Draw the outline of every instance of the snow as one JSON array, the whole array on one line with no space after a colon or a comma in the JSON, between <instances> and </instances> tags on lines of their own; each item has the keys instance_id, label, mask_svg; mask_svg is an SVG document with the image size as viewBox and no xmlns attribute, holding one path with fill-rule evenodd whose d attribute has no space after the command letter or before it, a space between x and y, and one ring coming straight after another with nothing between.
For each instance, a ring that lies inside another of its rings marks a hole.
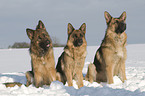
<instances>
[{"instance_id":1,"label":"snow","mask_svg":"<svg viewBox=\"0 0 145 96\"><path fill-rule=\"evenodd\" d=\"M127 52L126 69L126 73L127 79L124 84L121 81L117 76L114 76L114 84L99 83L95 82L91 83L87 81L84 80L84 87L78 89L76 82L77 81L73 81L73 85L72 87L68 87L67 82L64 86L60 81L55 81L50 84L50 86L44 86L39 88L35 88L32 84L28 88L23 85L20 87L16 86L11 88L7 88L1 83L12 82L19 82L25 84L26 84L25 72L29 70L31 70L30 58L28 49L0 49L0 96L145 96L145 48L145 44L133 44L127 46ZM98 47L99 46L88 46L87 48L88 52L83 71L84 76L86 74L89 63L93 61L95 53ZM63 48L54 48L54 54L56 63L58 58L60 56L63 50Z\"/></svg>"}]
</instances>

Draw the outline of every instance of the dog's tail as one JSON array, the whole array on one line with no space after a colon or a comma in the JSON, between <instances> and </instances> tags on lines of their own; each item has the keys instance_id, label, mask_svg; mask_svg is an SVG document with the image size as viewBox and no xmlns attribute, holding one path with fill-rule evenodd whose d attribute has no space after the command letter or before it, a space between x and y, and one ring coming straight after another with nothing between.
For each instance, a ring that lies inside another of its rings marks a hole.
<instances>
[{"instance_id":1,"label":"dog's tail","mask_svg":"<svg viewBox=\"0 0 145 96\"><path fill-rule=\"evenodd\" d=\"M18 82L12 82L2 83L7 87L13 87L17 85L17 86L22 87L20 86L25 85L27 87L32 84L31 80L34 76L34 73L31 71L27 71L26 74L27 84L23 84Z\"/></svg>"},{"instance_id":2,"label":"dog's tail","mask_svg":"<svg viewBox=\"0 0 145 96\"><path fill-rule=\"evenodd\" d=\"M2 83L7 87L13 87L17 85L18 86L20 87L24 84L17 82L9 82L7 83ZM25 84L25 86L26 86L26 85Z\"/></svg>"}]
</instances>

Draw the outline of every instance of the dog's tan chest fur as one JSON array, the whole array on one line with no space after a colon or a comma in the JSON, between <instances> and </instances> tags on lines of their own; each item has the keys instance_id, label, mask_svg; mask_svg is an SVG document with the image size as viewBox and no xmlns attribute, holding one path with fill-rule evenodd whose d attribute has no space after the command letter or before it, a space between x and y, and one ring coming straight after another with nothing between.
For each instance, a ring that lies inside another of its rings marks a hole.
<instances>
[{"instance_id":1,"label":"dog's tan chest fur","mask_svg":"<svg viewBox=\"0 0 145 96\"><path fill-rule=\"evenodd\" d=\"M120 48L118 48L115 50L115 54L117 54L117 56L122 58L123 56L124 58L124 53L122 48L118 47Z\"/></svg>"},{"instance_id":2,"label":"dog's tan chest fur","mask_svg":"<svg viewBox=\"0 0 145 96\"><path fill-rule=\"evenodd\" d=\"M83 67L84 65L83 63L83 66L81 62L83 62L80 60L86 58L87 52L88 51L81 51L81 48L78 49L77 50L75 49L70 49L72 50L66 49L64 49L65 53L70 57L72 58L72 61L69 66L72 71L73 77L75 75L78 69L78 67Z\"/></svg>"},{"instance_id":3,"label":"dog's tan chest fur","mask_svg":"<svg viewBox=\"0 0 145 96\"><path fill-rule=\"evenodd\" d=\"M70 49L72 50L68 49L64 49L65 53L69 56L75 60L78 60L82 58L85 58L87 54L87 53L88 52L83 50L82 52L81 48L77 49Z\"/></svg>"},{"instance_id":4,"label":"dog's tan chest fur","mask_svg":"<svg viewBox=\"0 0 145 96\"><path fill-rule=\"evenodd\" d=\"M114 50L115 53L118 57L123 58L124 57L124 48L126 48L124 46L125 41L123 40L126 39L126 37L125 38L126 34L124 33L119 35L114 32L112 32L112 31L108 30L108 34L107 35L109 37L109 39L107 38L108 39L107 41L110 41L110 42L105 42L105 45L106 43L111 43L106 45L112 46L114 49L111 50ZM109 39L110 39L110 40ZM105 41L106 41L106 40Z\"/></svg>"}]
</instances>

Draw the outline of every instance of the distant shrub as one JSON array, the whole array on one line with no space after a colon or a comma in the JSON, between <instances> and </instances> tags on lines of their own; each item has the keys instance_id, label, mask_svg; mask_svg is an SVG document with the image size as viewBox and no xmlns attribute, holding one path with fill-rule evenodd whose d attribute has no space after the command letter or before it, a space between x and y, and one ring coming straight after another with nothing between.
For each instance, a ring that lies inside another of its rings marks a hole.
<instances>
[{"instance_id":1,"label":"distant shrub","mask_svg":"<svg viewBox=\"0 0 145 96\"><path fill-rule=\"evenodd\" d=\"M25 42L15 42L13 45L8 47L9 48L29 48L30 44Z\"/></svg>"}]
</instances>

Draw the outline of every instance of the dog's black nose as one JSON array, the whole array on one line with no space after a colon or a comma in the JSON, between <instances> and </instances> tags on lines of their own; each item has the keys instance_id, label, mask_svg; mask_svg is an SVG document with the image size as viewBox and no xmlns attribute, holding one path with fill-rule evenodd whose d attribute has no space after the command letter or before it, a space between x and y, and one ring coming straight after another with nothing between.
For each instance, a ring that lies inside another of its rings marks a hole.
<instances>
[{"instance_id":1,"label":"dog's black nose","mask_svg":"<svg viewBox=\"0 0 145 96\"><path fill-rule=\"evenodd\" d=\"M78 39L73 42L75 47L78 47L82 45L83 44L83 40L82 39Z\"/></svg>"},{"instance_id":2,"label":"dog's black nose","mask_svg":"<svg viewBox=\"0 0 145 96\"><path fill-rule=\"evenodd\" d=\"M83 40L81 39L79 39L78 42L78 46L81 46L83 44Z\"/></svg>"},{"instance_id":3,"label":"dog's black nose","mask_svg":"<svg viewBox=\"0 0 145 96\"><path fill-rule=\"evenodd\" d=\"M48 40L44 41L46 42L46 47L49 47L50 45L50 41Z\"/></svg>"},{"instance_id":4,"label":"dog's black nose","mask_svg":"<svg viewBox=\"0 0 145 96\"><path fill-rule=\"evenodd\" d=\"M50 41L48 40L46 40L46 44L50 44Z\"/></svg>"},{"instance_id":5,"label":"dog's black nose","mask_svg":"<svg viewBox=\"0 0 145 96\"><path fill-rule=\"evenodd\" d=\"M81 38L78 43L83 43L83 40Z\"/></svg>"}]
</instances>

